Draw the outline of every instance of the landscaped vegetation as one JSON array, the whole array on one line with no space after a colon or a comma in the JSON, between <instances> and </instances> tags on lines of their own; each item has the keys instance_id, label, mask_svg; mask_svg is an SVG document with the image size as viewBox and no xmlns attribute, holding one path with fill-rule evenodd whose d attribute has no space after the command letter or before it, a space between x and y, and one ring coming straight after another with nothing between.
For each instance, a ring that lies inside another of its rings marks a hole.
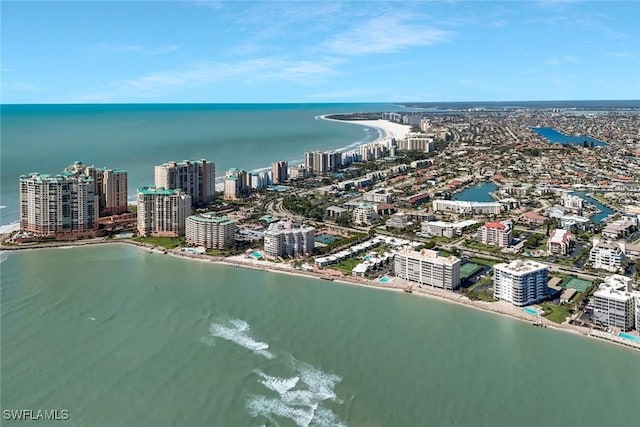
<instances>
[{"instance_id":1,"label":"landscaped vegetation","mask_svg":"<svg viewBox=\"0 0 640 427\"><path fill-rule=\"evenodd\" d=\"M550 320L556 323L562 323L572 314L568 311L571 310L574 304L560 305L556 305L549 303L542 303L541 306L545 312L545 318Z\"/></svg>"},{"instance_id":2,"label":"landscaped vegetation","mask_svg":"<svg viewBox=\"0 0 640 427\"><path fill-rule=\"evenodd\" d=\"M173 249L182 246L186 246L186 241L184 237L154 237L148 236L146 237L137 237L133 239L135 241L155 246L159 246L168 249Z\"/></svg>"}]
</instances>

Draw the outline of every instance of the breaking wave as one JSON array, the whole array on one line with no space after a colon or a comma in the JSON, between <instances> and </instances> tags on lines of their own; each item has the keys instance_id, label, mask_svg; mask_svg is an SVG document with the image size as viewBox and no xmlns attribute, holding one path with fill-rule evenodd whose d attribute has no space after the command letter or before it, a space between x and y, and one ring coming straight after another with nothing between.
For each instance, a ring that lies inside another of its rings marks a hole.
<instances>
[{"instance_id":1,"label":"breaking wave","mask_svg":"<svg viewBox=\"0 0 640 427\"><path fill-rule=\"evenodd\" d=\"M265 388L264 393L250 395L247 399L247 412L254 418L261 417L277 425L285 419L301 427L326 427L347 426L339 418L333 410L326 406L328 402L337 405L344 403L338 397L334 387L343 379L337 375L325 372L308 363L296 359L288 353L284 353L284 357L276 359L276 369L287 372L286 376L276 376L259 369L254 370L257 382ZM251 336L249 323L238 319L230 319L222 322L212 323L209 330L211 337L224 338L268 359L275 359L274 354L269 351L269 344L258 341ZM204 345L213 346L212 342L203 338Z\"/></svg>"},{"instance_id":2,"label":"breaking wave","mask_svg":"<svg viewBox=\"0 0 640 427\"><path fill-rule=\"evenodd\" d=\"M247 349L251 350L255 353L271 360L274 356L269 350L269 346L267 343L256 341L250 334L250 327L246 321L235 319L231 319L226 322L220 323L212 323L209 330L211 336L222 338L235 343Z\"/></svg>"}]
</instances>

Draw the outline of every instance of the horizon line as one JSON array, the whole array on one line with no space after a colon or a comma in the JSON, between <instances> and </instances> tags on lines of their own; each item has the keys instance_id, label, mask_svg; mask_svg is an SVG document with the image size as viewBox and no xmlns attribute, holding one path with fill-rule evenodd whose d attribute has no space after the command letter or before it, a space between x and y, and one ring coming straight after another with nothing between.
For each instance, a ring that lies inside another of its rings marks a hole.
<instances>
[{"instance_id":1,"label":"horizon line","mask_svg":"<svg viewBox=\"0 0 640 427\"><path fill-rule=\"evenodd\" d=\"M4 103L0 102L0 106L51 105L227 105L274 104L278 105L295 104L306 105L329 104L396 104L400 105L409 104L461 104L476 103L480 104L485 103L512 103L575 102L640 102L640 99L623 99L540 99L518 100L478 100L456 101L381 101L343 101L325 102L291 101L275 102L265 101L243 102L205 102L203 101L191 102L178 101L174 102L90 102L83 103L75 102L60 102Z\"/></svg>"}]
</instances>

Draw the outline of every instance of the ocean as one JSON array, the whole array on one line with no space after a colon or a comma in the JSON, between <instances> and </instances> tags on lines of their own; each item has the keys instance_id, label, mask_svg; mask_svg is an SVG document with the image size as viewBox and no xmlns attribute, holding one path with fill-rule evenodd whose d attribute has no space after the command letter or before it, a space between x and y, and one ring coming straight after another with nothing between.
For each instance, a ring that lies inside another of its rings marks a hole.
<instances>
[{"instance_id":1,"label":"ocean","mask_svg":"<svg viewBox=\"0 0 640 427\"><path fill-rule=\"evenodd\" d=\"M70 419L58 425L89 426L499 426L571 425L592 426L635 426L640 418L640 353L624 348L415 295L378 290L296 276L239 269L171 257L120 244L0 253L0 299L1 322L0 405L1 409L68 410ZM316 105L2 106L2 186L3 224L17 217L17 183L19 174L35 171L57 172L75 160L129 170L130 195L137 186L153 182L153 165L168 160L208 158L216 162L219 175L232 166L255 170L277 160L300 160L305 150L340 148L375 139L378 132L361 126L317 120L318 115L336 112L392 110L401 108L390 104L320 104ZM43 422L23 422L19 425L39 425Z\"/></svg>"},{"instance_id":2,"label":"ocean","mask_svg":"<svg viewBox=\"0 0 640 427\"><path fill-rule=\"evenodd\" d=\"M71 420L60 425L89 426L403 426L537 426L541 425L636 426L640 415L637 399L640 392L640 353L568 333L534 327L529 324L464 307L417 296L302 277L233 268L199 261L179 259L116 243L99 247L58 249L2 254L2 395L2 409L68 409Z\"/></svg>"},{"instance_id":3,"label":"ocean","mask_svg":"<svg viewBox=\"0 0 640 427\"><path fill-rule=\"evenodd\" d=\"M205 159L216 162L216 176L222 176L231 167L253 170L270 166L275 160L301 161L305 151L336 149L356 146L377 139L380 134L375 129L347 123L320 120L319 115L359 111L403 111L403 107L392 104L102 104L98 105L2 105L0 110L2 127L2 155L0 161L0 208L0 225L5 225L18 220L18 181L20 175L32 172L58 173L77 160L89 165L126 169L128 173L130 199L134 201L136 188L154 183L154 165L170 161Z\"/></svg>"}]
</instances>

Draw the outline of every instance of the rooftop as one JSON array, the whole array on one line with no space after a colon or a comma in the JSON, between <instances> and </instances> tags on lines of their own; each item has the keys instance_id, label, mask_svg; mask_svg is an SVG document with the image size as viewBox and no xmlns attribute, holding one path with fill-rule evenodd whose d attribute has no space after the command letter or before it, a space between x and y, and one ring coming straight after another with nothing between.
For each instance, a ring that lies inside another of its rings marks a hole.
<instances>
[{"instance_id":1,"label":"rooftop","mask_svg":"<svg viewBox=\"0 0 640 427\"><path fill-rule=\"evenodd\" d=\"M537 271L548 270L548 266L542 263L530 260L515 260L508 263L501 263L494 265L494 269L517 275L519 275L536 272Z\"/></svg>"},{"instance_id":2,"label":"rooftop","mask_svg":"<svg viewBox=\"0 0 640 427\"><path fill-rule=\"evenodd\" d=\"M151 186L147 187L138 187L138 193L145 195L174 195L183 194L182 189L166 189L163 187L157 187L159 188Z\"/></svg>"}]
</instances>

